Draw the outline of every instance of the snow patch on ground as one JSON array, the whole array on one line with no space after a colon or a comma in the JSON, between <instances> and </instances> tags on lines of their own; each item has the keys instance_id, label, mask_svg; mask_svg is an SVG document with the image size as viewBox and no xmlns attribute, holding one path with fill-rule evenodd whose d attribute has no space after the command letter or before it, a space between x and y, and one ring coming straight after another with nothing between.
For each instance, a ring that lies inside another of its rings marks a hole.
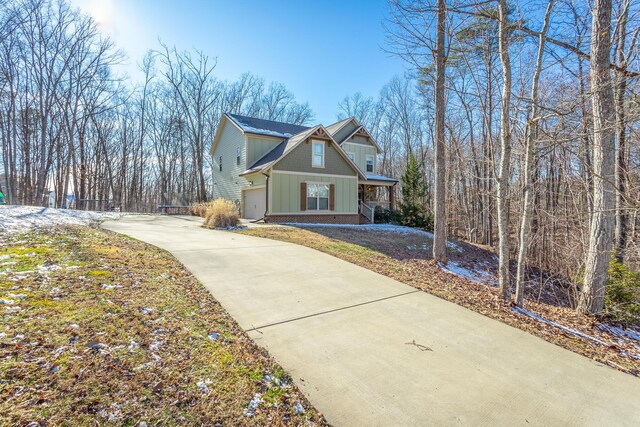
<instances>
[{"instance_id":1,"label":"snow patch on ground","mask_svg":"<svg viewBox=\"0 0 640 427\"><path fill-rule=\"evenodd\" d=\"M459 263L455 261L448 261L447 265L439 264L440 268L444 271L452 274L466 278L476 282L485 283L495 286L496 284L495 280L493 280L493 274L485 270L479 268L471 269L463 266Z\"/></svg>"},{"instance_id":2,"label":"snow patch on ground","mask_svg":"<svg viewBox=\"0 0 640 427\"><path fill-rule=\"evenodd\" d=\"M36 228L48 228L53 226L70 225L88 225L92 223L109 219L118 219L121 214L115 213L96 212L47 208L28 206L6 205L8 206L0 206L0 232L12 233L23 232Z\"/></svg>"},{"instance_id":3,"label":"snow patch on ground","mask_svg":"<svg viewBox=\"0 0 640 427\"><path fill-rule=\"evenodd\" d=\"M597 326L596 325L596 329L610 333L615 336L624 338L628 338L636 341L640 341L640 332L633 329L624 329L614 326L606 324L601 324Z\"/></svg>"},{"instance_id":4,"label":"snow patch on ground","mask_svg":"<svg viewBox=\"0 0 640 427\"><path fill-rule=\"evenodd\" d=\"M601 345L606 345L606 343L592 336L583 333L574 329L565 326L556 322L546 319L541 316L519 307L512 307L511 310L517 313L525 315L541 322L558 328L572 335L583 338L587 339Z\"/></svg>"},{"instance_id":5,"label":"snow patch on ground","mask_svg":"<svg viewBox=\"0 0 640 427\"><path fill-rule=\"evenodd\" d=\"M313 223L286 223L282 225L292 226L302 228L336 228L373 231L391 232L406 235L410 235L410 234L423 236L429 239L433 240L434 236L433 233L421 229L398 225L390 224L362 224L358 225L352 224L335 224ZM448 244L448 248L459 252L463 252L463 248L457 243L449 241Z\"/></svg>"},{"instance_id":6,"label":"snow patch on ground","mask_svg":"<svg viewBox=\"0 0 640 427\"><path fill-rule=\"evenodd\" d=\"M389 224L364 224L360 225L350 224L335 224L313 223L285 223L285 225L303 228L338 228L358 230L380 231L400 233L401 234L415 234L422 235L433 240L433 234L424 230L404 226Z\"/></svg>"}]
</instances>

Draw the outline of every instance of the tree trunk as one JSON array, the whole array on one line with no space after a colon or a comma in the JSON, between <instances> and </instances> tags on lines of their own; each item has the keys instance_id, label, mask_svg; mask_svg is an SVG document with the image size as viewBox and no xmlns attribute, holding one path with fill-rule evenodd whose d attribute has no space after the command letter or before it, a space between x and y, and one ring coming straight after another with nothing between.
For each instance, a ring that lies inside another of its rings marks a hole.
<instances>
[{"instance_id":1,"label":"tree trunk","mask_svg":"<svg viewBox=\"0 0 640 427\"><path fill-rule=\"evenodd\" d=\"M626 142L626 120L625 103L624 99L627 87L627 79L624 73L617 71L615 90L614 94L615 98L616 129L618 144L616 167L616 210L615 233L615 256L621 262L623 262L627 239L627 216L625 202L625 196L627 185ZM627 33L626 28L629 9L629 0L624 0L621 6L622 10L618 19L616 56L619 68L626 69L627 65L625 54L625 44Z\"/></svg>"},{"instance_id":2,"label":"tree trunk","mask_svg":"<svg viewBox=\"0 0 640 427\"><path fill-rule=\"evenodd\" d=\"M446 264L447 260L447 241L445 204L446 206L446 190L445 183L446 177L445 154L445 64L445 36L446 4L445 0L437 0L437 31L435 59L436 71L434 116L435 120L435 134L434 155L435 159L434 170L434 228L433 257L436 261Z\"/></svg>"},{"instance_id":3,"label":"tree trunk","mask_svg":"<svg viewBox=\"0 0 640 427\"><path fill-rule=\"evenodd\" d=\"M510 173L511 142L510 121L511 71L510 57L508 51L508 37L507 32L508 8L506 0L499 0L499 50L503 73L503 86L501 104L501 129L500 133L501 147L499 174L497 181L497 201L499 241L498 245L499 259L499 267L498 274L500 293L503 299L508 300L510 296L509 259L508 198Z\"/></svg>"},{"instance_id":4,"label":"tree trunk","mask_svg":"<svg viewBox=\"0 0 640 427\"><path fill-rule=\"evenodd\" d=\"M533 208L534 191L533 184L533 177L535 174L535 147L538 135L539 118L538 90L545 45L545 37L549 26L550 16L553 6L554 0L549 0L544 19L543 27L540 33L536 64L534 72L531 93L531 107L530 118L525 150L523 211L521 220L516 280L516 288L515 303L520 306L523 304L524 296L524 281L527 252L529 240L529 233Z\"/></svg>"},{"instance_id":5,"label":"tree trunk","mask_svg":"<svg viewBox=\"0 0 640 427\"><path fill-rule=\"evenodd\" d=\"M594 190L593 199L594 210L590 228L589 245L585 265L584 285L578 307L581 312L599 315L604 307L604 294L614 227L613 211L615 207L614 186L615 172L614 163L615 138L614 131L614 109L612 81L610 73L609 58L611 47L610 31L612 8L612 0L595 0L593 12L591 50L591 84L594 134L593 139L593 186Z\"/></svg>"}]
</instances>

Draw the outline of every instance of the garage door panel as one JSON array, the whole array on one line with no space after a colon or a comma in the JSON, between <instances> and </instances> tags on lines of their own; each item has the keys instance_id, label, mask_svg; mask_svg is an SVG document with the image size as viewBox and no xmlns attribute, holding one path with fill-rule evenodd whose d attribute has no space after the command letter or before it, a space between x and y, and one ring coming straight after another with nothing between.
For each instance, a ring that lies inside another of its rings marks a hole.
<instances>
[{"instance_id":1,"label":"garage door panel","mask_svg":"<svg viewBox=\"0 0 640 427\"><path fill-rule=\"evenodd\" d=\"M244 190L244 208L243 217L246 219L259 219L263 217L266 209L266 188L257 188L259 189Z\"/></svg>"}]
</instances>

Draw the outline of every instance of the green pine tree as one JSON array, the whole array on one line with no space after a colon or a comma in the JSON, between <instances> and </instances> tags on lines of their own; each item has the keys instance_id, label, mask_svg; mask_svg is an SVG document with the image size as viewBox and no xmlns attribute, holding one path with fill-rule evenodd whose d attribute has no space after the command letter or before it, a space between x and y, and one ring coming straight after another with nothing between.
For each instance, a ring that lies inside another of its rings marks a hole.
<instances>
[{"instance_id":1,"label":"green pine tree","mask_svg":"<svg viewBox=\"0 0 640 427\"><path fill-rule=\"evenodd\" d=\"M401 224L407 226L425 228L431 231L433 227L433 220L427 209L426 193L427 187L423 172L421 166L412 153L406 168L401 178L402 182L402 201L400 205Z\"/></svg>"}]
</instances>

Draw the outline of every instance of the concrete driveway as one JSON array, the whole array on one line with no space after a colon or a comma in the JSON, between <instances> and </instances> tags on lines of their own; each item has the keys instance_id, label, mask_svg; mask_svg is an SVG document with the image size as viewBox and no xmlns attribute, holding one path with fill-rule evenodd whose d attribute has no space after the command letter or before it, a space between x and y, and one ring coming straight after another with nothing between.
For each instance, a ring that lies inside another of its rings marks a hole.
<instances>
[{"instance_id":1,"label":"concrete driveway","mask_svg":"<svg viewBox=\"0 0 640 427\"><path fill-rule=\"evenodd\" d=\"M292 376L295 382L330 423L343 426L442 425L640 425L640 380L553 345L533 336L365 269L305 247L225 232L201 229L199 219L186 217L131 216L103 224L104 228L123 233L170 251L198 278L259 345L264 346Z\"/></svg>"}]
</instances>

